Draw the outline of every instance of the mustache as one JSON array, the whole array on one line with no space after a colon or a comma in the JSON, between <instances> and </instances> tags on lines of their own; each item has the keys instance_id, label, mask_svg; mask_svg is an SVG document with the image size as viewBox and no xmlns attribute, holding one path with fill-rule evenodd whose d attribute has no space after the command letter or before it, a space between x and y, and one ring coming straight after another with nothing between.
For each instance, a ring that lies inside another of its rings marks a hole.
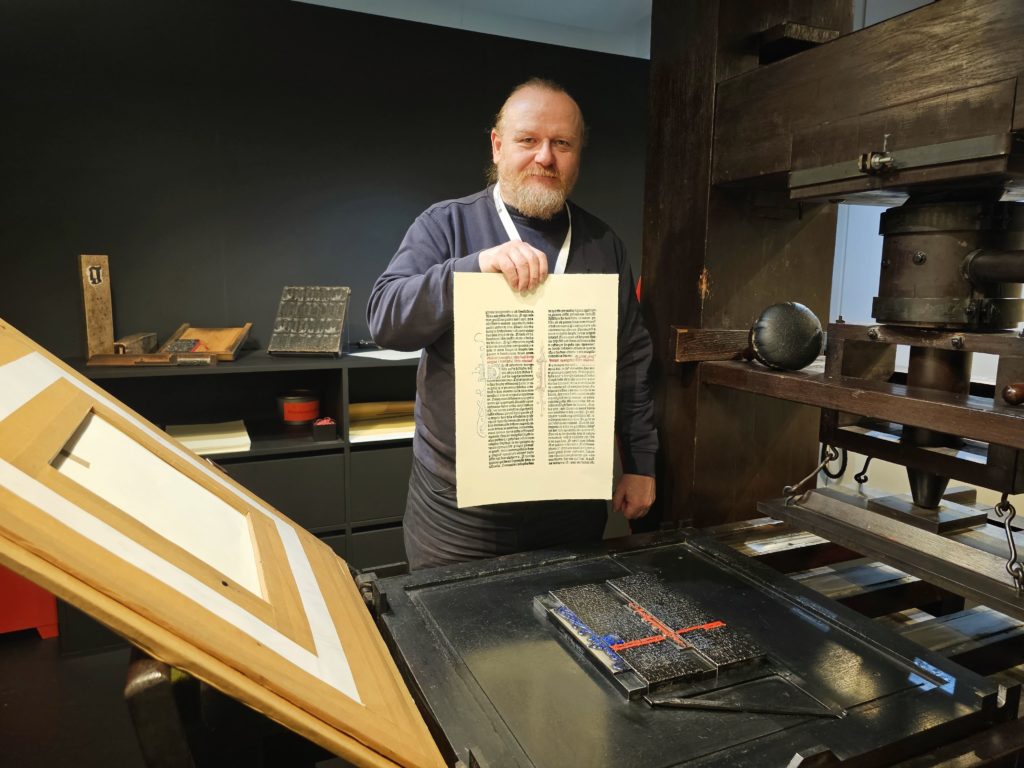
<instances>
[{"instance_id":1,"label":"mustache","mask_svg":"<svg viewBox=\"0 0 1024 768\"><path fill-rule=\"evenodd\" d=\"M531 178L549 178L564 184L563 176L556 170L548 169L531 169L521 172L518 176L518 183L528 183Z\"/></svg>"}]
</instances>

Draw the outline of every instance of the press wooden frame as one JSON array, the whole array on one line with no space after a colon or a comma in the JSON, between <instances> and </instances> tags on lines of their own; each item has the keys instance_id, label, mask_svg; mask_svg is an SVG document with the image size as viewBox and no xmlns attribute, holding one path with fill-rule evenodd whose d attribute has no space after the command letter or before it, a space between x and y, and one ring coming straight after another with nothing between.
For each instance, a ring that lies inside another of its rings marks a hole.
<instances>
[{"instance_id":1,"label":"press wooden frame","mask_svg":"<svg viewBox=\"0 0 1024 768\"><path fill-rule=\"evenodd\" d=\"M362 703L257 641L238 626L58 520L4 484L0 486L0 561L107 624L155 657L195 675L355 764L373 766L440 766L444 763L343 563L331 549L256 498L209 463L191 453L0 320L0 367L34 354L57 369L58 377L0 422L0 458L7 472L18 473L119 533L280 634L319 661L310 625L281 534L291 529L305 555ZM249 518L266 600L232 583L214 568L60 473L50 463L89 413L94 413Z\"/></svg>"}]
</instances>

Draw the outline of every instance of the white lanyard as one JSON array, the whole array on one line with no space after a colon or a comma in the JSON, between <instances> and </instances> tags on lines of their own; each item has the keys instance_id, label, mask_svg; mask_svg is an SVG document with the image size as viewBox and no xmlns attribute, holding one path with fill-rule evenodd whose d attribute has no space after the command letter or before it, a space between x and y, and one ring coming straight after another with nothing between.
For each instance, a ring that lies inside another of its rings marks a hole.
<instances>
[{"instance_id":1,"label":"white lanyard","mask_svg":"<svg viewBox=\"0 0 1024 768\"><path fill-rule=\"evenodd\" d=\"M496 209L500 219L508 235L510 241L523 241L500 195L500 183L496 183L494 189L494 197ZM556 260L554 274L564 274L569 253L572 233L571 216L568 204L566 204L566 212L569 223L568 230Z\"/></svg>"}]
</instances>

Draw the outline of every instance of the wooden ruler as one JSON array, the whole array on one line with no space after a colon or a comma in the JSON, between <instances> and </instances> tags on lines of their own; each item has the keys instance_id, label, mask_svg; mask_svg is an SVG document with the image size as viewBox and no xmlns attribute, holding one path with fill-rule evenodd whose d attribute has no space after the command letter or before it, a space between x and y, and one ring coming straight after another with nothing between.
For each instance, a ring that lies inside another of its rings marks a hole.
<instances>
[{"instance_id":1,"label":"wooden ruler","mask_svg":"<svg viewBox=\"0 0 1024 768\"><path fill-rule=\"evenodd\" d=\"M114 354L114 339L108 255L80 255L80 263L88 358L100 354Z\"/></svg>"}]
</instances>

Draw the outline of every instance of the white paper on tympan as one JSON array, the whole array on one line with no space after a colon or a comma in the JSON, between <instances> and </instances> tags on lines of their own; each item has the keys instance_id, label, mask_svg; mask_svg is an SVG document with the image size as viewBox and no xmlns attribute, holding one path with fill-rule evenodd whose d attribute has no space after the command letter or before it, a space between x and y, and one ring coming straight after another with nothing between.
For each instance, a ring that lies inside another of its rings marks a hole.
<instances>
[{"instance_id":1,"label":"white paper on tympan","mask_svg":"<svg viewBox=\"0 0 1024 768\"><path fill-rule=\"evenodd\" d=\"M512 291L500 274L456 273L454 277L456 400L456 458L457 502L460 507L503 502L557 499L611 499L614 432L614 406L617 351L618 276L585 274L552 275L535 291L525 295Z\"/></svg>"}]
</instances>

